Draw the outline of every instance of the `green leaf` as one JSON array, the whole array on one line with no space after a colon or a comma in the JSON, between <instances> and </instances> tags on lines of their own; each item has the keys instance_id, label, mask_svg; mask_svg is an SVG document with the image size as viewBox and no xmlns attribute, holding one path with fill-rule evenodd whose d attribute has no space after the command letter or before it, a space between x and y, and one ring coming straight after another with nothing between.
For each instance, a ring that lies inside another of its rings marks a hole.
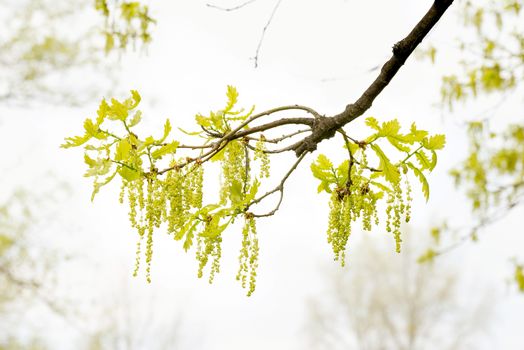
<instances>
[{"instance_id":1,"label":"green leaf","mask_svg":"<svg viewBox=\"0 0 524 350\"><path fill-rule=\"evenodd\" d=\"M123 104L117 100L113 98L112 100L111 98L111 104L110 109L108 112L107 117L111 120L122 120L122 121L126 120L126 119L128 115L128 108Z\"/></svg>"},{"instance_id":2,"label":"green leaf","mask_svg":"<svg viewBox=\"0 0 524 350\"><path fill-rule=\"evenodd\" d=\"M429 199L429 185L426 178L423 173L410 162L406 164L411 168L415 175L419 180L422 186L422 191L426 200L426 203Z\"/></svg>"},{"instance_id":3,"label":"green leaf","mask_svg":"<svg viewBox=\"0 0 524 350\"><path fill-rule=\"evenodd\" d=\"M326 193L331 193L332 191L330 187L330 183L326 181L321 181L321 182L317 188L317 193L319 193L323 191L328 192Z\"/></svg>"},{"instance_id":4,"label":"green leaf","mask_svg":"<svg viewBox=\"0 0 524 350\"><path fill-rule=\"evenodd\" d=\"M97 135L98 133L98 125L95 124L91 119L87 118L84 122L84 128L86 132L86 136L93 137Z\"/></svg>"},{"instance_id":5,"label":"green leaf","mask_svg":"<svg viewBox=\"0 0 524 350\"><path fill-rule=\"evenodd\" d=\"M152 136L148 136L144 141L140 148L141 149L142 149L155 143L155 140Z\"/></svg>"},{"instance_id":6,"label":"green leaf","mask_svg":"<svg viewBox=\"0 0 524 350\"><path fill-rule=\"evenodd\" d=\"M249 191L246 195L244 199L244 204L247 204L254 200L257 193L260 185L260 181L259 180L255 178L255 179L250 187Z\"/></svg>"},{"instance_id":7,"label":"green leaf","mask_svg":"<svg viewBox=\"0 0 524 350\"><path fill-rule=\"evenodd\" d=\"M118 168L118 172L121 177L125 180L129 181L133 181L139 178L140 176L140 172L134 170L126 166L121 166Z\"/></svg>"},{"instance_id":8,"label":"green leaf","mask_svg":"<svg viewBox=\"0 0 524 350\"><path fill-rule=\"evenodd\" d=\"M366 125L373 129L379 131L380 133L381 127L380 129L379 123L376 118L372 117L368 117L367 119L366 117Z\"/></svg>"},{"instance_id":9,"label":"green leaf","mask_svg":"<svg viewBox=\"0 0 524 350\"><path fill-rule=\"evenodd\" d=\"M393 190L381 183L374 181L370 181L370 185L371 184L375 186L383 191L390 193L394 191Z\"/></svg>"},{"instance_id":10,"label":"green leaf","mask_svg":"<svg viewBox=\"0 0 524 350\"><path fill-rule=\"evenodd\" d=\"M227 150L227 147L223 147L221 150L214 155L213 156L211 159L212 162L220 161L224 159L226 148Z\"/></svg>"},{"instance_id":11,"label":"green leaf","mask_svg":"<svg viewBox=\"0 0 524 350\"><path fill-rule=\"evenodd\" d=\"M242 190L242 186L243 187L241 182L237 180L234 180L231 185L230 188L230 198L233 205L242 202L243 197L244 195Z\"/></svg>"},{"instance_id":12,"label":"green leaf","mask_svg":"<svg viewBox=\"0 0 524 350\"><path fill-rule=\"evenodd\" d=\"M437 163L437 155L435 151L433 150L431 150L432 156L429 170L431 171L436 167Z\"/></svg>"},{"instance_id":13,"label":"green leaf","mask_svg":"<svg viewBox=\"0 0 524 350\"><path fill-rule=\"evenodd\" d=\"M164 155L169 154L174 154L176 151L179 144L179 142L178 141L174 141L172 142L167 144L156 150L151 154L154 159L159 159L163 157Z\"/></svg>"},{"instance_id":14,"label":"green leaf","mask_svg":"<svg viewBox=\"0 0 524 350\"><path fill-rule=\"evenodd\" d=\"M129 109L133 109L137 107L141 100L141 97L139 93L135 90L131 90L131 95L132 95L131 99L128 100L128 107Z\"/></svg>"},{"instance_id":15,"label":"green leaf","mask_svg":"<svg viewBox=\"0 0 524 350\"><path fill-rule=\"evenodd\" d=\"M94 201L94 199L97 193L99 192L100 188L106 185L114 178L117 173L116 170L112 175L108 177L102 182L94 182L94 186L91 198L91 201Z\"/></svg>"},{"instance_id":16,"label":"green leaf","mask_svg":"<svg viewBox=\"0 0 524 350\"><path fill-rule=\"evenodd\" d=\"M223 224L218 226L217 229L211 232L207 235L202 234L202 236L206 236L210 238L215 238L222 234L223 232L228 226L231 222L231 220L228 220L227 222ZM215 220L215 218L212 219ZM219 220L218 218L217 220Z\"/></svg>"},{"instance_id":17,"label":"green leaf","mask_svg":"<svg viewBox=\"0 0 524 350\"><path fill-rule=\"evenodd\" d=\"M340 186L344 186L348 179L349 165L349 160L345 160L337 167L336 172L338 180L338 185Z\"/></svg>"},{"instance_id":18,"label":"green leaf","mask_svg":"<svg viewBox=\"0 0 524 350\"><path fill-rule=\"evenodd\" d=\"M405 152L409 153L411 150L412 149L408 146L402 143L403 141L396 138L392 136L388 136L387 138L391 145L392 145L399 150Z\"/></svg>"},{"instance_id":19,"label":"green leaf","mask_svg":"<svg viewBox=\"0 0 524 350\"><path fill-rule=\"evenodd\" d=\"M63 148L66 148L77 147L83 144L88 141L91 137L88 135L84 135L86 136L76 136L65 138L66 143L63 144L59 147Z\"/></svg>"},{"instance_id":20,"label":"green leaf","mask_svg":"<svg viewBox=\"0 0 524 350\"><path fill-rule=\"evenodd\" d=\"M347 149L348 149L349 146L349 150L354 156L360 149L360 147L356 144L352 142L348 142L350 143L344 145L344 148Z\"/></svg>"},{"instance_id":21,"label":"green leaf","mask_svg":"<svg viewBox=\"0 0 524 350\"><path fill-rule=\"evenodd\" d=\"M199 222L199 221L194 218L196 217L192 217L191 219L187 221L187 222L182 229L175 234L174 237L175 240L181 240L184 236L186 233L191 232L195 230Z\"/></svg>"},{"instance_id":22,"label":"green leaf","mask_svg":"<svg viewBox=\"0 0 524 350\"><path fill-rule=\"evenodd\" d=\"M378 135L382 137L395 136L399 134L400 126L400 125L397 119L393 119L393 120L382 123L382 126L378 134Z\"/></svg>"},{"instance_id":23,"label":"green leaf","mask_svg":"<svg viewBox=\"0 0 524 350\"><path fill-rule=\"evenodd\" d=\"M209 128L211 125L211 120L207 117L204 116L200 114L197 114L195 117L197 124L205 128Z\"/></svg>"},{"instance_id":24,"label":"green leaf","mask_svg":"<svg viewBox=\"0 0 524 350\"><path fill-rule=\"evenodd\" d=\"M425 139L422 141L423 147L429 150L436 150L443 149L445 145L446 142L445 135L441 134L438 134Z\"/></svg>"},{"instance_id":25,"label":"green leaf","mask_svg":"<svg viewBox=\"0 0 524 350\"><path fill-rule=\"evenodd\" d=\"M331 161L324 155L320 154L315 162L312 163L310 167L314 177L322 181L317 189L319 193L323 190L331 194L330 184L333 184L337 182L334 172L333 166Z\"/></svg>"},{"instance_id":26,"label":"green leaf","mask_svg":"<svg viewBox=\"0 0 524 350\"><path fill-rule=\"evenodd\" d=\"M128 159L131 151L132 147L128 140L126 139L121 139L123 140L119 141L116 147L115 158L116 161L124 161Z\"/></svg>"},{"instance_id":27,"label":"green leaf","mask_svg":"<svg viewBox=\"0 0 524 350\"><path fill-rule=\"evenodd\" d=\"M231 111L237 102L238 98L238 93L235 87L228 85L227 87L227 91L226 95L228 99L227 105L224 111L225 115L226 114Z\"/></svg>"},{"instance_id":28,"label":"green leaf","mask_svg":"<svg viewBox=\"0 0 524 350\"><path fill-rule=\"evenodd\" d=\"M97 111L97 125L100 126L103 122L109 112L110 108L105 99L104 98L101 102Z\"/></svg>"},{"instance_id":29,"label":"green leaf","mask_svg":"<svg viewBox=\"0 0 524 350\"><path fill-rule=\"evenodd\" d=\"M418 130L415 123L412 123L410 130L410 136L413 140L413 142L420 142L427 136L428 132L424 130Z\"/></svg>"},{"instance_id":30,"label":"green leaf","mask_svg":"<svg viewBox=\"0 0 524 350\"><path fill-rule=\"evenodd\" d=\"M128 124L128 127L133 127L137 125L141 120L142 114L142 112L138 110L138 112L137 110Z\"/></svg>"},{"instance_id":31,"label":"green leaf","mask_svg":"<svg viewBox=\"0 0 524 350\"><path fill-rule=\"evenodd\" d=\"M92 167L91 166L84 175L85 177L96 176L102 176L107 174L110 170L111 169L112 163L109 159L98 159Z\"/></svg>"},{"instance_id":32,"label":"green leaf","mask_svg":"<svg viewBox=\"0 0 524 350\"><path fill-rule=\"evenodd\" d=\"M195 230L197 226L196 223L190 227L186 234L186 238L183 244L183 249L187 252L191 247L193 243L194 233Z\"/></svg>"},{"instance_id":33,"label":"green leaf","mask_svg":"<svg viewBox=\"0 0 524 350\"><path fill-rule=\"evenodd\" d=\"M319 154L316 161L318 166L321 170L331 170L333 167L332 163L329 159L328 157L323 154Z\"/></svg>"},{"instance_id":34,"label":"green leaf","mask_svg":"<svg viewBox=\"0 0 524 350\"><path fill-rule=\"evenodd\" d=\"M425 152L422 150L420 150L416 152L415 155L418 161L421 166L420 170L431 169L432 164Z\"/></svg>"},{"instance_id":35,"label":"green leaf","mask_svg":"<svg viewBox=\"0 0 524 350\"><path fill-rule=\"evenodd\" d=\"M381 172L376 174L379 176L384 176L387 181L393 184L398 184L400 180L400 173L397 167L392 164L389 159L384 153L379 146L375 144L371 144L371 148L375 151L380 161L379 168Z\"/></svg>"},{"instance_id":36,"label":"green leaf","mask_svg":"<svg viewBox=\"0 0 524 350\"><path fill-rule=\"evenodd\" d=\"M96 165L96 160L93 159L89 157L89 156L86 152L84 155L84 160L86 164L90 167L92 167Z\"/></svg>"},{"instance_id":37,"label":"green leaf","mask_svg":"<svg viewBox=\"0 0 524 350\"><path fill-rule=\"evenodd\" d=\"M203 131L199 131L193 132L187 131L179 127L178 126L178 130L187 135L191 136L195 136L199 135L203 133Z\"/></svg>"},{"instance_id":38,"label":"green leaf","mask_svg":"<svg viewBox=\"0 0 524 350\"><path fill-rule=\"evenodd\" d=\"M168 136L172 129L171 124L169 119L166 119L166 121L164 125L164 132L162 137L159 141L159 143L161 143L165 141L165 140Z\"/></svg>"}]
</instances>

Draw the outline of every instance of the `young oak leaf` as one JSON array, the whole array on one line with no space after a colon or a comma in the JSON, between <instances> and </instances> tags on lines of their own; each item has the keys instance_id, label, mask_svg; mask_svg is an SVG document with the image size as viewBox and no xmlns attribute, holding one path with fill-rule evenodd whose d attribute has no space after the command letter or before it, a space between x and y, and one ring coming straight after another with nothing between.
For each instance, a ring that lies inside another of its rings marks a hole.
<instances>
[{"instance_id":1,"label":"young oak leaf","mask_svg":"<svg viewBox=\"0 0 524 350\"><path fill-rule=\"evenodd\" d=\"M124 161L128 159L131 151L132 147L128 140L126 139L121 139L123 140L119 141L116 147L115 156L115 160L118 161Z\"/></svg>"},{"instance_id":2,"label":"young oak leaf","mask_svg":"<svg viewBox=\"0 0 524 350\"><path fill-rule=\"evenodd\" d=\"M159 140L157 141L160 143L164 142L166 138L167 138L170 133L172 129L171 124L169 119L166 119L166 121L164 125L164 132L162 138Z\"/></svg>"},{"instance_id":3,"label":"young oak leaf","mask_svg":"<svg viewBox=\"0 0 524 350\"><path fill-rule=\"evenodd\" d=\"M400 125L397 119L394 119L389 121L381 123L383 124L378 134L379 137L393 137L399 135Z\"/></svg>"},{"instance_id":4,"label":"young oak leaf","mask_svg":"<svg viewBox=\"0 0 524 350\"><path fill-rule=\"evenodd\" d=\"M431 150L439 150L444 148L446 141L445 135L441 134L437 134L428 138L424 138L422 142L422 144L426 149Z\"/></svg>"},{"instance_id":5,"label":"young oak leaf","mask_svg":"<svg viewBox=\"0 0 524 350\"><path fill-rule=\"evenodd\" d=\"M432 161L430 161L428 157L424 151L422 150L420 150L416 152L415 155L418 161L421 166L420 170L431 169L432 169Z\"/></svg>"},{"instance_id":6,"label":"young oak leaf","mask_svg":"<svg viewBox=\"0 0 524 350\"><path fill-rule=\"evenodd\" d=\"M426 200L426 203L429 199L429 185L426 178L422 172L422 171L417 168L410 162L406 163L410 169L411 168L416 177L418 178L422 186L422 191Z\"/></svg>"},{"instance_id":7,"label":"young oak leaf","mask_svg":"<svg viewBox=\"0 0 524 350\"><path fill-rule=\"evenodd\" d=\"M152 152L151 155L154 159L159 159L168 154L174 154L176 151L178 147L179 143L178 141L174 141L172 142L167 144L162 146L162 147Z\"/></svg>"},{"instance_id":8,"label":"young oak leaf","mask_svg":"<svg viewBox=\"0 0 524 350\"><path fill-rule=\"evenodd\" d=\"M106 178L103 182L99 182L95 181L93 185L93 191L91 197L91 201L94 201L94 199L97 193L99 192L100 188L106 185L114 178L117 173L117 171L115 171L112 175Z\"/></svg>"},{"instance_id":9,"label":"young oak leaf","mask_svg":"<svg viewBox=\"0 0 524 350\"><path fill-rule=\"evenodd\" d=\"M329 193L331 192L330 188L330 184L336 183L336 178L334 173L333 166L332 162L324 155L320 154L315 162L312 163L310 167L314 177L322 181L318 188L318 192L325 191Z\"/></svg>"},{"instance_id":10,"label":"young oak leaf","mask_svg":"<svg viewBox=\"0 0 524 350\"><path fill-rule=\"evenodd\" d=\"M366 125L375 130L380 132L381 130L379 123L377 119L373 117L367 117L365 121Z\"/></svg>"},{"instance_id":11,"label":"young oak leaf","mask_svg":"<svg viewBox=\"0 0 524 350\"><path fill-rule=\"evenodd\" d=\"M226 106L223 112L226 114L230 112L236 104L238 100L238 93L235 87L228 85L227 87L227 91L226 95L228 99L227 105Z\"/></svg>"},{"instance_id":12,"label":"young oak leaf","mask_svg":"<svg viewBox=\"0 0 524 350\"><path fill-rule=\"evenodd\" d=\"M378 176L384 176L387 181L393 184L398 184L400 180L400 172L397 167L392 164L389 159L378 145L374 144L371 144L371 148L374 150L380 161L379 165L380 173L377 173Z\"/></svg>"}]
</instances>

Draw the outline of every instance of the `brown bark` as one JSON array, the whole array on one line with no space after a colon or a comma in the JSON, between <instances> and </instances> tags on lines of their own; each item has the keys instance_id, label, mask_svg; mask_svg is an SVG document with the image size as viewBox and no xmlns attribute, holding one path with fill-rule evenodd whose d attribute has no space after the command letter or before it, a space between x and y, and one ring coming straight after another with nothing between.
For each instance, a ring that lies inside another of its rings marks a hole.
<instances>
[{"instance_id":1,"label":"brown bark","mask_svg":"<svg viewBox=\"0 0 524 350\"><path fill-rule=\"evenodd\" d=\"M316 150L318 143L326 139L333 137L338 129L351 122L360 116L370 108L375 99L390 82L415 49L422 41L438 21L453 2L453 0L435 0L430 9L407 36L393 46L393 55L382 67L378 76L357 100L353 103L347 105L344 111L334 116L318 118L313 126L313 130L311 134L300 141L291 146L298 157L305 152L311 152Z\"/></svg>"}]
</instances>

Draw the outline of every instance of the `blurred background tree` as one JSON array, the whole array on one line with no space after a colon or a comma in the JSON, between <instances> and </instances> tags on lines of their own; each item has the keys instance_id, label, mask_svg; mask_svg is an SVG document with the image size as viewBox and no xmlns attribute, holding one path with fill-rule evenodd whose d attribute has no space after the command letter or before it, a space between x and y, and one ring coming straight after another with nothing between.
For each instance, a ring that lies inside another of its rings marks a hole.
<instances>
[{"instance_id":1,"label":"blurred background tree","mask_svg":"<svg viewBox=\"0 0 524 350\"><path fill-rule=\"evenodd\" d=\"M457 2L464 29L456 39L460 61L454 62L452 70L448 68L442 80L441 95L444 112L458 116L459 122L468 133L469 147L467 157L450 172L458 189L465 192L472 208L473 219L469 225L459 227L445 222L431 231L437 246L426 251L424 257L430 258L454 249L469 241L476 241L485 229L505 218L512 211L521 210L524 199L524 115L521 110L507 110L504 106L509 100L517 101L522 106L524 71L524 2L520 0L488 1L465 1ZM511 258L514 269L514 279L519 290L524 293L524 263L522 255ZM425 52L434 63L436 58L446 61L437 55L445 49L431 45ZM476 108L481 98L490 107ZM441 238L441 232L452 233Z\"/></svg>"},{"instance_id":2,"label":"blurred background tree","mask_svg":"<svg viewBox=\"0 0 524 350\"><path fill-rule=\"evenodd\" d=\"M63 0L52 1L48 0L0 0L0 17L3 29L0 33L0 103L27 106L36 102L51 104L74 104L85 103L110 87L115 78L116 62L112 57L104 57L103 50L104 45L98 17L92 3L78 0L69 1Z\"/></svg>"},{"instance_id":3,"label":"blurred background tree","mask_svg":"<svg viewBox=\"0 0 524 350\"><path fill-rule=\"evenodd\" d=\"M406 237L402 254L398 256L376 237L363 236L363 240L353 246L349 268L336 270L327 275L323 296L312 299L309 304L309 318L306 325L307 333L312 349L413 350L448 349L476 349L482 340L482 336L489 328L496 303L488 294L480 294L465 296L459 292L462 285L460 272L445 256L431 264L418 264L415 257L420 254L422 237L411 232Z\"/></svg>"}]
</instances>

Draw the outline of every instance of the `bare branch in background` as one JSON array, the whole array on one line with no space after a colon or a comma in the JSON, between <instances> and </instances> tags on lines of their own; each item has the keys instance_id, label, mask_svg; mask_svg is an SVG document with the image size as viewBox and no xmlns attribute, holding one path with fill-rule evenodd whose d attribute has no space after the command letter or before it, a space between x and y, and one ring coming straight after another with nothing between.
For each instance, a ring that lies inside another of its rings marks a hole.
<instances>
[{"instance_id":1,"label":"bare branch in background","mask_svg":"<svg viewBox=\"0 0 524 350\"><path fill-rule=\"evenodd\" d=\"M258 0L249 0L239 5L231 7L223 7L208 3L205 5L208 7L216 9L223 11L229 12L230 11L234 11L242 8Z\"/></svg>"},{"instance_id":2,"label":"bare branch in background","mask_svg":"<svg viewBox=\"0 0 524 350\"><path fill-rule=\"evenodd\" d=\"M278 0L275 5L268 20L265 25L263 29L256 49L255 56L253 57L254 63L254 67L257 68L258 66L258 62L259 58L260 50L262 46L265 35L267 30L271 24L276 13L282 1L283 0Z\"/></svg>"},{"instance_id":3,"label":"bare branch in background","mask_svg":"<svg viewBox=\"0 0 524 350\"><path fill-rule=\"evenodd\" d=\"M254 67L257 68L259 63L258 64L261 49L265 36L266 32L270 26L277 11L282 1L283 0L277 0L266 23L263 28L257 46L254 57L251 58L254 60ZM229 11L227 12L238 10L256 1L257 0L249 0L237 6L226 8L228 7L222 7L211 4L206 4L207 7L214 8L223 11Z\"/></svg>"}]
</instances>

